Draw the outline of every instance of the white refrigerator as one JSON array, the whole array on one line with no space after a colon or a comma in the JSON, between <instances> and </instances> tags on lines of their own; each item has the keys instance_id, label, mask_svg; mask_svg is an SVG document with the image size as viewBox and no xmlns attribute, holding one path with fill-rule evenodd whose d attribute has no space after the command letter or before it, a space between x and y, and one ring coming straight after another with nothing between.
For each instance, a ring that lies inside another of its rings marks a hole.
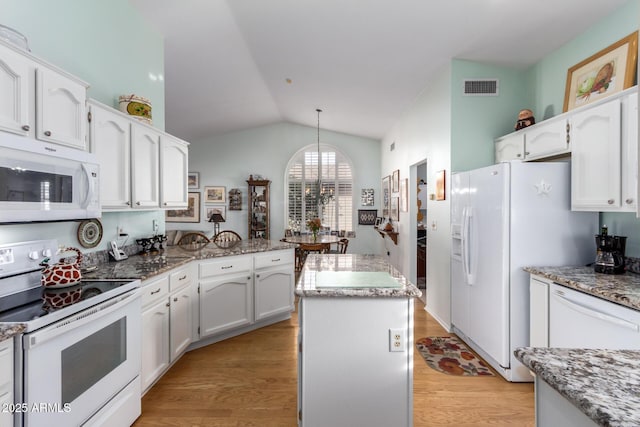
<instances>
[{"instance_id":1,"label":"white refrigerator","mask_svg":"<svg viewBox=\"0 0 640 427\"><path fill-rule=\"evenodd\" d=\"M497 371L509 381L531 381L530 372L512 355L515 348L529 345L529 274L522 269L526 266L584 265L595 261L595 238L598 228L598 213L570 211L570 165L566 162L508 162L469 171L452 174L451 205L451 316L452 330L485 359Z\"/></svg>"}]
</instances>

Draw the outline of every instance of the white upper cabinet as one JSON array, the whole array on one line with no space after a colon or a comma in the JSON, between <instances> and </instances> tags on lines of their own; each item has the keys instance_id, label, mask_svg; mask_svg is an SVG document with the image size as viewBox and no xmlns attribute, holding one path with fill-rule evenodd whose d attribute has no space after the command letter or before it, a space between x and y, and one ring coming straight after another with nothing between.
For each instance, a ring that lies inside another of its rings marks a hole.
<instances>
[{"instance_id":1,"label":"white upper cabinet","mask_svg":"<svg viewBox=\"0 0 640 427\"><path fill-rule=\"evenodd\" d=\"M160 206L159 199L159 162L160 132L156 131L149 127L136 123L131 123L131 140L132 148L131 153L132 157L131 176L133 208L157 208Z\"/></svg>"},{"instance_id":2,"label":"white upper cabinet","mask_svg":"<svg viewBox=\"0 0 640 427\"><path fill-rule=\"evenodd\" d=\"M76 83L53 71L40 67L37 71L37 87L36 114L37 121L36 130L36 135L38 139L49 142L56 143L81 149L86 149L86 87Z\"/></svg>"},{"instance_id":3,"label":"white upper cabinet","mask_svg":"<svg viewBox=\"0 0 640 427\"><path fill-rule=\"evenodd\" d=\"M619 98L581 111L572 116L572 154L571 158L572 184L572 210L600 211L618 211L623 209L621 190L621 103Z\"/></svg>"},{"instance_id":4,"label":"white upper cabinet","mask_svg":"<svg viewBox=\"0 0 640 427\"><path fill-rule=\"evenodd\" d=\"M34 127L29 107L33 105L35 85L35 67L32 61L0 44L0 93L3 93L0 97L0 130L27 136Z\"/></svg>"},{"instance_id":5,"label":"white upper cabinet","mask_svg":"<svg viewBox=\"0 0 640 427\"><path fill-rule=\"evenodd\" d=\"M48 142L86 150L86 92L88 84L32 56L0 43L0 116L0 130L36 138Z\"/></svg>"},{"instance_id":6,"label":"white upper cabinet","mask_svg":"<svg viewBox=\"0 0 640 427\"><path fill-rule=\"evenodd\" d=\"M160 176L161 208L188 208L188 185L187 181L188 169L188 144L174 137L165 134L161 136L160 167Z\"/></svg>"},{"instance_id":7,"label":"white upper cabinet","mask_svg":"<svg viewBox=\"0 0 640 427\"><path fill-rule=\"evenodd\" d=\"M103 209L119 209L131 207L131 199L130 167L131 167L130 121L116 112L91 101L89 105L91 116L89 126L91 146L91 150L97 157L100 163L102 179L100 181L100 196Z\"/></svg>"},{"instance_id":8,"label":"white upper cabinet","mask_svg":"<svg viewBox=\"0 0 640 427\"><path fill-rule=\"evenodd\" d=\"M524 135L525 135L523 131L518 131L495 140L495 163L512 160L524 160Z\"/></svg>"},{"instance_id":9,"label":"white upper cabinet","mask_svg":"<svg viewBox=\"0 0 640 427\"><path fill-rule=\"evenodd\" d=\"M548 120L525 129L525 160L535 160L543 158L565 154L570 152L569 135L569 125L566 117Z\"/></svg>"}]
</instances>

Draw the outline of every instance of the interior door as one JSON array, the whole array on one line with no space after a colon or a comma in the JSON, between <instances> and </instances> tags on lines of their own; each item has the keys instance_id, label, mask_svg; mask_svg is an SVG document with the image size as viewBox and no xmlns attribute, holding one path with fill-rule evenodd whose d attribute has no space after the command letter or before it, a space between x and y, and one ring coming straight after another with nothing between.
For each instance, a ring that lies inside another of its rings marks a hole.
<instances>
[{"instance_id":1,"label":"interior door","mask_svg":"<svg viewBox=\"0 0 640 427\"><path fill-rule=\"evenodd\" d=\"M468 245L469 249L469 269L472 277L469 296L470 300L469 310L470 314L469 337L501 365L505 367L509 367L509 294L508 290L509 234L509 163L503 163L471 171L469 191L470 228Z\"/></svg>"}]
</instances>

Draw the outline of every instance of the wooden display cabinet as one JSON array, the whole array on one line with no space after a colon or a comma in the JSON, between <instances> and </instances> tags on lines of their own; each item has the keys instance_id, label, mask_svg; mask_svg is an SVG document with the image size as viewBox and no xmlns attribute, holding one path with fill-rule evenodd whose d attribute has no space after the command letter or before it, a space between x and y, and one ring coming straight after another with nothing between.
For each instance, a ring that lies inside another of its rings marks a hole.
<instances>
[{"instance_id":1,"label":"wooden display cabinet","mask_svg":"<svg viewBox=\"0 0 640 427\"><path fill-rule=\"evenodd\" d=\"M270 239L270 199L269 194L270 180L254 180L251 175L247 181L248 185L248 234L249 238L259 238Z\"/></svg>"}]
</instances>

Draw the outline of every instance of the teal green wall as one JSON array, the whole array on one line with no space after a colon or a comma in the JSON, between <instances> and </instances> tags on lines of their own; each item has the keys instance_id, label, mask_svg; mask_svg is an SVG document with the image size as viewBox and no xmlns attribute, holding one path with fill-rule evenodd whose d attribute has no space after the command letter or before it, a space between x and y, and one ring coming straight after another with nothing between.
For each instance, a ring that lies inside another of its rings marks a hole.
<instances>
[{"instance_id":1,"label":"teal green wall","mask_svg":"<svg viewBox=\"0 0 640 427\"><path fill-rule=\"evenodd\" d=\"M567 74L568 69L594 54L638 29L640 12L640 3L636 0L630 0L624 5L594 25L588 30L541 60L527 71L528 86L534 89L534 105L536 118L546 119L561 113L563 108Z\"/></svg>"},{"instance_id":2,"label":"teal green wall","mask_svg":"<svg viewBox=\"0 0 640 427\"><path fill-rule=\"evenodd\" d=\"M72 0L0 0L0 23L21 32L28 38L32 54L90 83L89 96L117 109L117 99L120 94L134 93L149 97L153 106L153 125L164 130L164 82L151 80L148 73L164 74L164 43L162 37L144 22L136 10L125 0L92 1ZM77 235L78 222L40 223L20 225L0 225L0 244L44 238L56 238L60 244L78 246ZM108 241L116 237L117 227L121 226L131 236L129 243L133 243L136 237L146 237L153 234L152 223L155 218L160 222L160 232L164 232L164 211L153 211L103 214L104 239L95 250L107 249ZM108 179L108 171L103 171L102 179Z\"/></svg>"},{"instance_id":3,"label":"teal green wall","mask_svg":"<svg viewBox=\"0 0 640 427\"><path fill-rule=\"evenodd\" d=\"M2 0L0 4L0 24L13 28L27 37L32 54L79 77L90 84L89 96L103 103L117 108L118 95L134 93L144 96L151 101L154 127L164 130L164 81L150 79L149 74L164 75L164 45L162 37L143 21L136 9L126 0L91 1L75 0Z\"/></svg>"},{"instance_id":4,"label":"teal green wall","mask_svg":"<svg viewBox=\"0 0 640 427\"><path fill-rule=\"evenodd\" d=\"M452 112L451 148L452 152L451 163L452 172L468 170L489 165L494 163L494 139L498 136L512 132L520 109L531 107L529 91L527 87L524 73L520 70L463 60L452 60L451 94ZM463 96L463 83L465 79L492 79L496 77L499 81L499 96Z\"/></svg>"}]
</instances>

